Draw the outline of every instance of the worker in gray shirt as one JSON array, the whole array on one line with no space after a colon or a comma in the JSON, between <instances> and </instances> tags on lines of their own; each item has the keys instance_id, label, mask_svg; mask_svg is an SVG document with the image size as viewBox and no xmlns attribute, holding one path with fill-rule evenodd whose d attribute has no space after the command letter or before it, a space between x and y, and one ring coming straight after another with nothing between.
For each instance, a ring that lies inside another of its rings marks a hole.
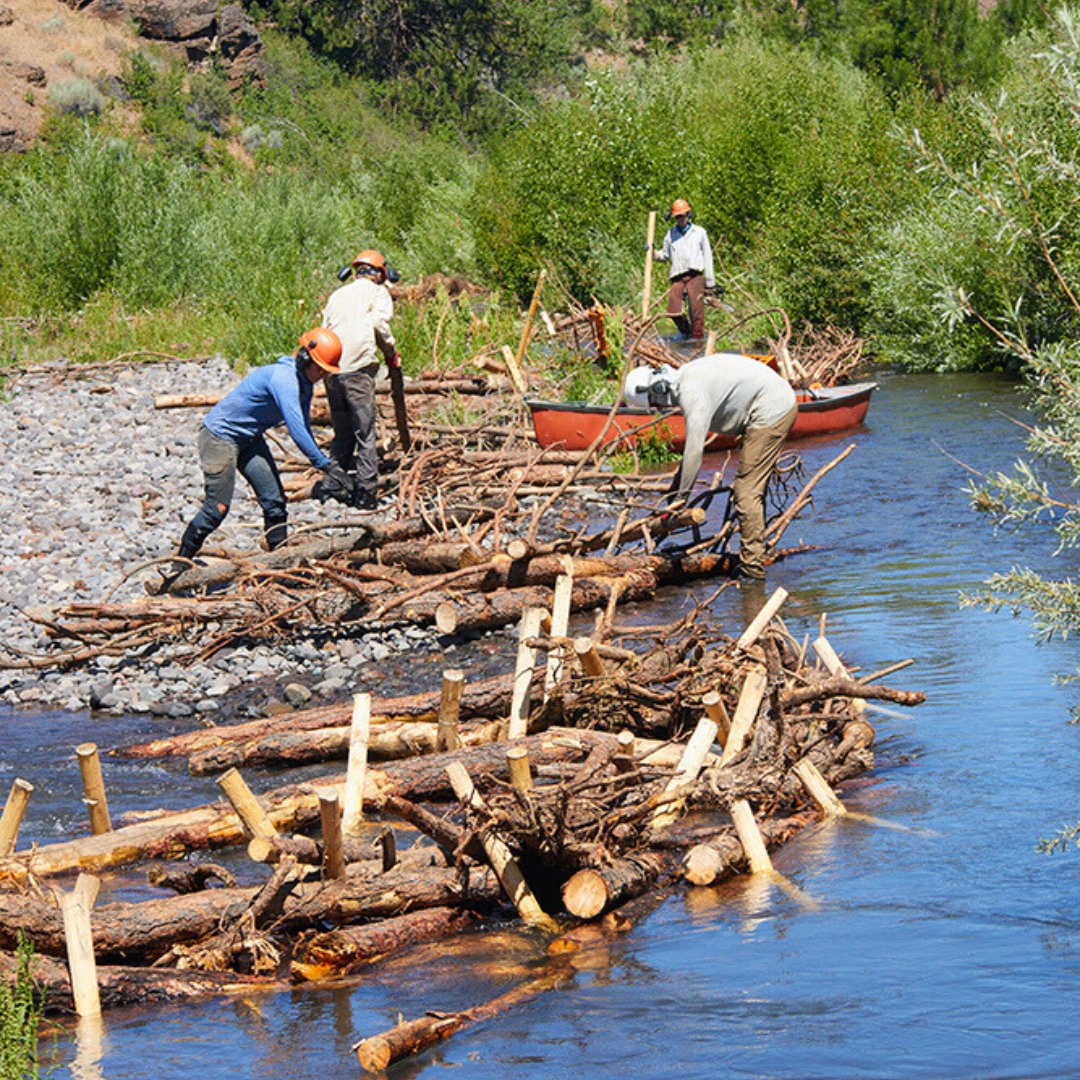
<instances>
[{"instance_id":1,"label":"worker in gray shirt","mask_svg":"<svg viewBox=\"0 0 1080 1080\"><path fill-rule=\"evenodd\" d=\"M678 407L684 414L686 434L683 456L671 489L682 497L689 494L700 470L705 443L710 432L740 436L738 470L731 490L741 535L740 574L759 579L765 575L765 490L797 415L796 395L789 383L760 361L739 354L717 353L692 361L677 369L666 366L656 369L646 366L635 368L626 378L625 397L630 405L660 409Z\"/></svg>"},{"instance_id":2,"label":"worker in gray shirt","mask_svg":"<svg viewBox=\"0 0 1080 1080\"><path fill-rule=\"evenodd\" d=\"M706 229L692 223L693 210L686 200L679 198L673 202L667 218L674 219L674 225L665 235L662 245L654 254L655 259L669 263L669 289L667 313L684 337L701 339L704 335L704 309L705 295L716 291L713 256ZM689 318L684 312L684 302L689 311Z\"/></svg>"}]
</instances>

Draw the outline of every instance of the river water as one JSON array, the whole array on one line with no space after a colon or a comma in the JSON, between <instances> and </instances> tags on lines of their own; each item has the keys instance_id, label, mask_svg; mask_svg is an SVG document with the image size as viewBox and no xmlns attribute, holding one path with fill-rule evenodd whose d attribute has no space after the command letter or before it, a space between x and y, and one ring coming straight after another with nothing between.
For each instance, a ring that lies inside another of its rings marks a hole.
<instances>
[{"instance_id":1,"label":"river water","mask_svg":"<svg viewBox=\"0 0 1080 1080\"><path fill-rule=\"evenodd\" d=\"M1076 906L1080 854L1038 855L1036 841L1079 816L1080 729L1066 725L1071 696L1052 676L1077 665L1072 643L1036 646L1026 621L958 606L958 596L994 570L1020 563L1059 573L1077 568L1054 558L1048 537L995 535L967 508L959 459L979 470L1005 469L1021 451L1020 405L1011 385L992 376L883 376L864 429L847 438L802 447L811 473L851 441L857 451L820 485L816 509L785 538L821 546L770 570L769 584L790 590L784 616L796 634L815 633L823 612L832 644L865 672L909 656L917 664L885 681L927 693L927 704L900 716L876 713L878 768L845 801L905 831L846 821L814 827L777 855L776 865L810 900L743 878L717 888L675 891L625 935L593 954L569 983L456 1036L441 1047L391 1070L390 1077L434 1076L448 1066L471 1078L591 1076L698 1077L1063 1077L1080 1075L1080 919ZM354 985L118 1012L60 1042L57 1076L117 1080L203 1076L250 1080L356 1075L350 1044L405 1017L475 1005L520 982L535 963L539 944L523 932L485 933L378 967ZM130 741L160 721L5 715L0 783L16 771L37 783L21 842L53 839L84 828L71 746L91 737L108 746ZM191 780L177 767L107 762L113 811L191 805L214 796L211 780ZM730 590L717 600L717 614L737 624L740 603ZM113 896L139 894L129 875L106 883ZM658 613L670 618L688 599L673 595ZM641 609L636 617L656 622L657 610Z\"/></svg>"}]
</instances>

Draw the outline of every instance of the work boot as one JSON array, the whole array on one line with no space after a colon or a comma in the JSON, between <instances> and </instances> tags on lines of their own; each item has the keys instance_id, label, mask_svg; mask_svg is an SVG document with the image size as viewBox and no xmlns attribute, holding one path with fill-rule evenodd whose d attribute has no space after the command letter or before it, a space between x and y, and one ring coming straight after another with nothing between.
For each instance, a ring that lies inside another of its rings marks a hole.
<instances>
[{"instance_id":1,"label":"work boot","mask_svg":"<svg viewBox=\"0 0 1080 1080\"><path fill-rule=\"evenodd\" d=\"M375 510L378 505L378 500L375 490L355 488L353 492L352 499L352 506L357 509L362 510Z\"/></svg>"}]
</instances>

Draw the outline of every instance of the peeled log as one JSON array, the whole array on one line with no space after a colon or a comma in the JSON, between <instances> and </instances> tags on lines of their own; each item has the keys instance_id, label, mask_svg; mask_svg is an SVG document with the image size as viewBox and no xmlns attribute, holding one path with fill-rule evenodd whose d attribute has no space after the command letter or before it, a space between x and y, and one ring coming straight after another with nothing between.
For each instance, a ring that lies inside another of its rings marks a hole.
<instances>
[{"instance_id":1,"label":"peeled log","mask_svg":"<svg viewBox=\"0 0 1080 1080\"><path fill-rule=\"evenodd\" d=\"M592 919L625 901L644 892L669 866L669 859L657 852L641 851L603 867L583 869L574 874L562 887L562 896L566 911L580 918Z\"/></svg>"},{"instance_id":2,"label":"peeled log","mask_svg":"<svg viewBox=\"0 0 1080 1080\"><path fill-rule=\"evenodd\" d=\"M682 876L695 885L708 885L733 874L747 865L747 858L741 843L733 830L713 836L705 843L697 844L688 851L683 861ZM820 815L813 810L805 810L781 819L767 819L759 823L759 828L766 845L770 849L782 846L809 824L819 820Z\"/></svg>"},{"instance_id":3,"label":"peeled log","mask_svg":"<svg viewBox=\"0 0 1080 1080\"><path fill-rule=\"evenodd\" d=\"M103 1008L162 1003L219 994L247 993L253 990L277 988L282 985L279 980L266 976L186 969L98 965L96 970L101 1004ZM74 1009L69 973L64 962L37 953L31 961L31 970L46 1011L71 1013ZM0 952L0 980L13 987L18 963L14 954Z\"/></svg>"},{"instance_id":4,"label":"peeled log","mask_svg":"<svg viewBox=\"0 0 1080 1080\"><path fill-rule=\"evenodd\" d=\"M290 964L291 976L298 981L312 981L350 973L360 967L410 945L435 940L464 930L472 921L471 914L449 906L413 912L362 926L349 926L319 934L307 941Z\"/></svg>"},{"instance_id":5,"label":"peeled log","mask_svg":"<svg viewBox=\"0 0 1080 1080\"><path fill-rule=\"evenodd\" d=\"M272 734L259 738L212 748L192 755L189 761L189 771L194 775L213 774L239 765L288 766L335 760L344 760L349 756L350 726L336 726L309 731ZM370 731L367 754L371 760L393 760L436 751L437 724L433 722L396 722L386 723ZM461 745L472 746L497 741L502 726L499 720L461 731Z\"/></svg>"}]
</instances>

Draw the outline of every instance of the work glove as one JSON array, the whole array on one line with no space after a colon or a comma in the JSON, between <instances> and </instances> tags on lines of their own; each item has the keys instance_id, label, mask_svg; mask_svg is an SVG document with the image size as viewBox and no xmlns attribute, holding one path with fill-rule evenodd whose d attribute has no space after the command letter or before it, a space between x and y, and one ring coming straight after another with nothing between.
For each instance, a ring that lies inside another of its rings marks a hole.
<instances>
[{"instance_id":1,"label":"work glove","mask_svg":"<svg viewBox=\"0 0 1080 1080\"><path fill-rule=\"evenodd\" d=\"M323 469L324 477L318 481L313 489L313 496L319 501L324 503L331 499L349 505L352 496L353 484L346 471L336 462L330 461Z\"/></svg>"},{"instance_id":2,"label":"work glove","mask_svg":"<svg viewBox=\"0 0 1080 1080\"><path fill-rule=\"evenodd\" d=\"M395 351L393 355L387 362L388 367L400 370L402 365L401 355L399 351Z\"/></svg>"}]
</instances>

